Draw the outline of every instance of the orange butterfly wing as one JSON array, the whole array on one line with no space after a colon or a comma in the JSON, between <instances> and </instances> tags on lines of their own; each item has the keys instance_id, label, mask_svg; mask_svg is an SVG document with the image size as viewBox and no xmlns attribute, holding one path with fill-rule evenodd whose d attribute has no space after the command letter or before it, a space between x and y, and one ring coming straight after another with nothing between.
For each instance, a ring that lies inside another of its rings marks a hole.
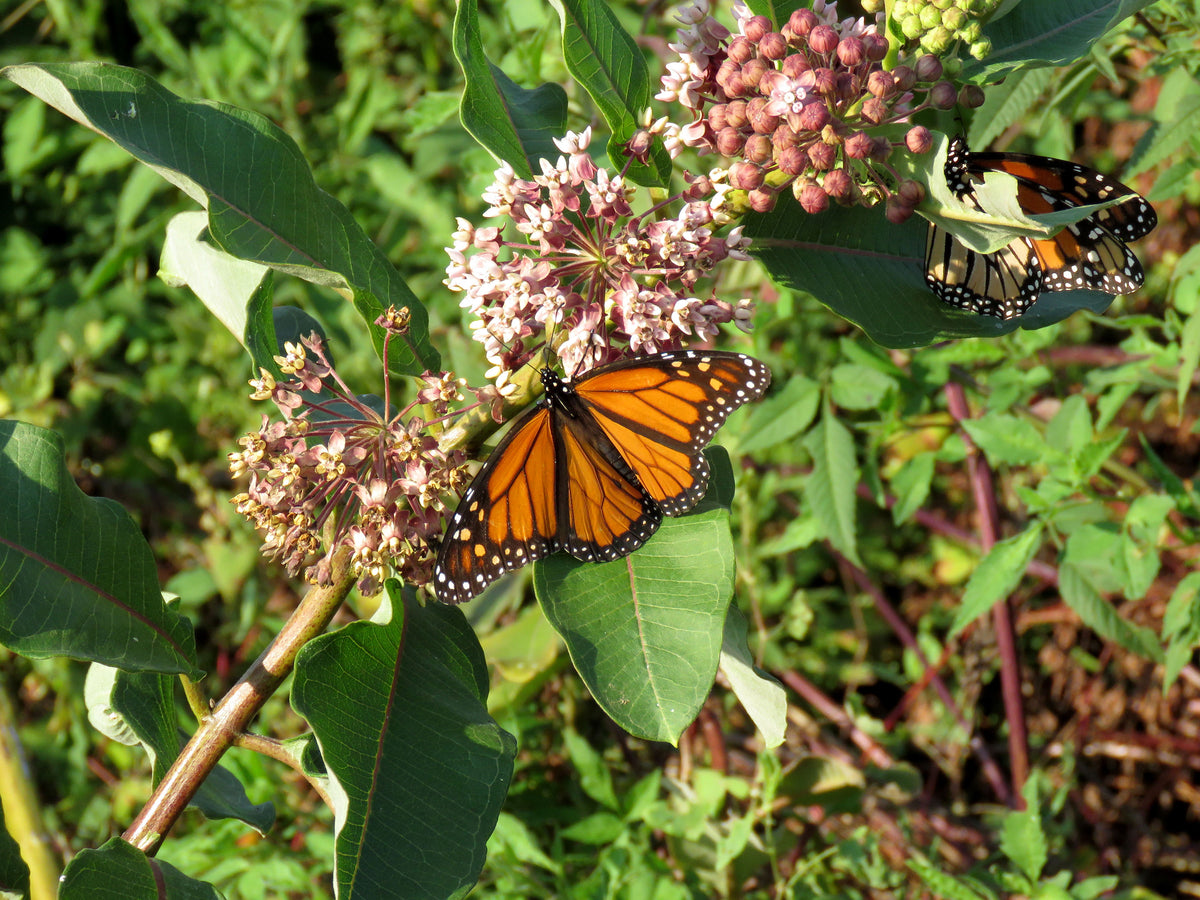
<instances>
[{"instance_id":1,"label":"orange butterfly wing","mask_svg":"<svg viewBox=\"0 0 1200 900\"><path fill-rule=\"evenodd\" d=\"M479 471L452 517L435 566L434 585L440 599L454 604L471 598L502 574L562 549L585 562L617 559L642 546L660 525L663 514L680 515L700 501L708 480L708 464L700 451L735 407L763 395L770 381L769 369L751 358L732 353L682 351L614 363L594 370L572 387L544 370L547 395L535 410L519 419Z\"/></svg>"},{"instance_id":2,"label":"orange butterfly wing","mask_svg":"<svg viewBox=\"0 0 1200 900\"><path fill-rule=\"evenodd\" d=\"M747 401L760 398L770 384L770 369L753 359L737 353L677 351L598 370L579 383L576 392L610 443L618 450L643 487L668 516L678 516L695 506L705 493L709 472L708 463L701 451L733 410Z\"/></svg>"}]
</instances>

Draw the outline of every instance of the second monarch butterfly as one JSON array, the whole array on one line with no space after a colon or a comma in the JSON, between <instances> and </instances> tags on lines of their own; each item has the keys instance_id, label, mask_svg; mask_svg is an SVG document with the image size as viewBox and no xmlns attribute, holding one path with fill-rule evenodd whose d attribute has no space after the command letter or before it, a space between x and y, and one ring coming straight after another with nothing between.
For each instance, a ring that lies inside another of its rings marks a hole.
<instances>
[{"instance_id":1,"label":"second monarch butterfly","mask_svg":"<svg viewBox=\"0 0 1200 900\"><path fill-rule=\"evenodd\" d=\"M1089 215L1048 239L1019 238L992 254L979 253L965 246L946 230L930 223L925 256L926 281L943 302L978 313L1009 319L1023 314L1043 292L1089 289L1114 294L1131 293L1145 280L1141 264L1124 243L1147 235L1158 223L1149 202L1121 183L1087 167L1059 159L1015 153L971 153L962 137L952 139L943 170L948 186L960 199L973 201L973 180L989 172L1004 172L1017 180L1017 200L1025 213L1037 214L1104 202L1118 196L1129 196L1122 202Z\"/></svg>"},{"instance_id":2,"label":"second monarch butterfly","mask_svg":"<svg viewBox=\"0 0 1200 900\"><path fill-rule=\"evenodd\" d=\"M546 393L537 406L517 420L475 477L451 519L435 565L433 585L440 600L454 604L470 599L503 573L562 550L584 561L609 561L631 553L647 541L666 516L679 516L696 505L705 493L710 468L701 451L734 409L763 395L771 380L767 366L739 353L684 350L618 361L596 368L572 384L545 367L540 372Z\"/></svg>"}]
</instances>

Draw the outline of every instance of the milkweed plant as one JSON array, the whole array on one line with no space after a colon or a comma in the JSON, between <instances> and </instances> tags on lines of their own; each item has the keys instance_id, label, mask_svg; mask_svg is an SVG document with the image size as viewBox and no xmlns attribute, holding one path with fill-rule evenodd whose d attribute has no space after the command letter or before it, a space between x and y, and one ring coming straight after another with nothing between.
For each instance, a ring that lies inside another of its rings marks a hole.
<instances>
[{"instance_id":1,"label":"milkweed plant","mask_svg":"<svg viewBox=\"0 0 1200 900\"><path fill-rule=\"evenodd\" d=\"M755 337L755 315L770 320L770 297L731 274L759 264L778 284L811 293L887 347L909 347L957 336L995 336L1019 327L941 309L924 286L919 259L924 222L947 136L987 100L986 85L1024 66L1047 65L1037 2L865 2L863 15L817 0L773 20L768 4L739 2L720 10L696 0L646 28L667 40L639 45L604 1L559 5L562 62L574 81L571 104L560 86L520 87L489 61L476 2L461 0L452 28L462 74L461 126L496 159L480 213L463 213L445 236L445 297L418 297L405 283L402 259L375 246L344 205L318 187L296 141L265 117L233 106L180 98L142 71L98 62L28 62L3 69L4 77L166 177L201 207L173 219L163 250L163 274L184 303L188 286L246 348L262 424L228 453L233 508L258 530L261 554L300 585L301 599L263 653L220 697L206 693L194 625L159 587L151 550L128 514L112 501L86 497L71 482L63 440L43 427L6 420L4 495L16 499L4 525L1 640L14 654L87 660L90 721L108 737L147 750L155 790L121 835L74 856L61 877L60 897L93 897L119 883L124 896L215 896L212 886L156 857L186 806L269 831L273 806L253 803L221 759L232 746L258 751L287 765L333 809L333 892L340 897L461 897L481 876L489 840L517 840L501 808L513 780L519 742L489 714L489 662L472 627L477 617L439 603L428 586L440 538L489 436L533 400L539 368L550 365L569 379L628 356L730 343L770 356L770 337ZM710 497L629 558L595 565L556 555L497 584L475 603L516 609L530 580L544 619L601 709L634 738L679 744L717 682L746 708L766 757L785 740L787 699L781 684L751 663L745 621L734 604L733 471L727 452L713 447ZM274 286L279 278L303 279L352 303L379 364L374 384L353 386L334 362L333 343L312 313L272 305ZM308 730L282 741L250 730L255 716L290 677L289 702ZM181 740L174 696L178 682L196 719ZM353 591L371 617L331 625ZM755 819L742 848L769 845L769 816ZM1103 33L1072 33L1070 51L1082 58ZM17 890L46 865L26 853ZM854 561L853 544L833 536L834 549ZM455 346L444 337L457 329L470 339ZM881 880L916 876L903 866Z\"/></svg>"}]
</instances>

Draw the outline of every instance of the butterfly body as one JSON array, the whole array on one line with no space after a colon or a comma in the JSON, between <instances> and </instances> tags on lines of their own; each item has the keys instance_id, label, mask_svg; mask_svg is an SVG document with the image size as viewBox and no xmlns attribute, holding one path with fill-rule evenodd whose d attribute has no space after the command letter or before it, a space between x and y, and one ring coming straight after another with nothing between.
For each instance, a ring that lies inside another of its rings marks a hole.
<instances>
[{"instance_id":1,"label":"butterfly body","mask_svg":"<svg viewBox=\"0 0 1200 900\"><path fill-rule=\"evenodd\" d=\"M1151 205L1126 186L1094 170L1063 160L1024 154L970 152L961 136L951 141L943 172L953 194L981 209L973 195L976 182L989 172L1002 172L1017 180L1017 200L1025 213L1034 215L1105 202L1119 196L1129 197L1120 203L1094 212L1045 239L1021 237L992 254L979 253L963 245L950 232L930 224L925 259L927 283L939 298L953 306L1005 319L1022 315L1043 291L1094 290L1112 294L1132 293L1145 281L1141 265L1124 243L1147 235L1158 223Z\"/></svg>"},{"instance_id":2,"label":"butterfly body","mask_svg":"<svg viewBox=\"0 0 1200 900\"><path fill-rule=\"evenodd\" d=\"M546 396L515 422L469 486L449 524L434 571L434 586L440 600L455 603L471 598L501 574L561 550L583 561L610 561L635 551L658 529L664 515L678 516L694 507L704 495L710 470L701 451L733 409L764 394L771 377L764 365L738 353L679 351L607 364L570 383L547 368L540 372Z\"/></svg>"}]
</instances>

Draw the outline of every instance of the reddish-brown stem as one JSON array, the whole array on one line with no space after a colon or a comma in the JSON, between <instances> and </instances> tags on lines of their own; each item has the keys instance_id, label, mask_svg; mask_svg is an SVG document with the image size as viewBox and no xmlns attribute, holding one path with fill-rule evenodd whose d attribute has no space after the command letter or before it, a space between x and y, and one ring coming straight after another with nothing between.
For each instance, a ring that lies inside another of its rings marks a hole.
<instances>
[{"instance_id":1,"label":"reddish-brown stem","mask_svg":"<svg viewBox=\"0 0 1200 900\"><path fill-rule=\"evenodd\" d=\"M969 735L969 747L978 758L984 775L1001 801L1009 805L1014 802L1014 793L1005 781L1003 774L981 739L975 734L957 706L949 689L941 677L935 671L931 679L932 686L959 726ZM893 630L904 646L911 651L926 670L934 670L932 665L920 647L908 625L864 571L834 551L833 552L841 567L848 572L861 590L870 596L877 610Z\"/></svg>"},{"instance_id":2,"label":"reddish-brown stem","mask_svg":"<svg viewBox=\"0 0 1200 900\"><path fill-rule=\"evenodd\" d=\"M217 705L202 721L145 806L122 836L124 840L148 854L153 855L183 810L225 753L291 671L298 651L304 644L324 631L354 582L353 570L349 565L351 550L344 548L333 557L334 581L329 587L316 587L309 591L272 643Z\"/></svg>"},{"instance_id":3,"label":"reddish-brown stem","mask_svg":"<svg viewBox=\"0 0 1200 900\"><path fill-rule=\"evenodd\" d=\"M870 764L889 769L895 762L883 747L856 725L853 719L842 706L836 703L805 678L792 670L778 673L781 680L815 710L846 733L852 742L858 746L864 757Z\"/></svg>"},{"instance_id":4,"label":"reddish-brown stem","mask_svg":"<svg viewBox=\"0 0 1200 900\"><path fill-rule=\"evenodd\" d=\"M1029 774L1029 747L1021 691L1021 673L1010 598L994 605L992 612L999 659L1002 693L1009 732L1010 766L1014 800L1018 808L1025 806L1020 792ZM961 435L967 448L967 468L979 516L981 548L987 553L998 539L999 517L991 471L966 431ZM949 413L960 423L971 418L962 385L948 381L945 391Z\"/></svg>"}]
</instances>

